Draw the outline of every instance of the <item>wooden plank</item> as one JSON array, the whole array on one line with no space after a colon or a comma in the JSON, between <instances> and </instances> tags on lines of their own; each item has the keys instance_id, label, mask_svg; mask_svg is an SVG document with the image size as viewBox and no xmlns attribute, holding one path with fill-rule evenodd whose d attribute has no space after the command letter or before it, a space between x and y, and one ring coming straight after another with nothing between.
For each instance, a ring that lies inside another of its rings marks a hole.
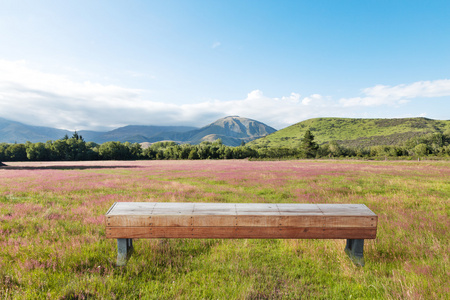
<instances>
[{"instance_id":1,"label":"wooden plank","mask_svg":"<svg viewBox=\"0 0 450 300\"><path fill-rule=\"evenodd\" d=\"M322 211L324 215L343 216L376 216L366 205L362 204L317 204L318 208Z\"/></svg>"},{"instance_id":2,"label":"wooden plank","mask_svg":"<svg viewBox=\"0 0 450 300\"><path fill-rule=\"evenodd\" d=\"M312 215L345 216L377 216L363 204L277 204L255 203L176 203L138 202L118 202L112 206L106 215L184 215L192 214L197 215L254 215Z\"/></svg>"},{"instance_id":3,"label":"wooden plank","mask_svg":"<svg viewBox=\"0 0 450 300\"><path fill-rule=\"evenodd\" d=\"M249 216L245 215L243 216L241 215L236 218L236 226L241 227L278 227L282 225L282 217L278 215L274 216L270 215L251 215Z\"/></svg>"},{"instance_id":4,"label":"wooden plank","mask_svg":"<svg viewBox=\"0 0 450 300\"><path fill-rule=\"evenodd\" d=\"M115 202L109 209L106 214L107 215L112 211L117 204L117 202Z\"/></svg>"},{"instance_id":5,"label":"wooden plank","mask_svg":"<svg viewBox=\"0 0 450 300\"><path fill-rule=\"evenodd\" d=\"M170 203L156 203L156 204L152 212L152 215L191 215L194 210L195 203L174 203L168 202Z\"/></svg>"},{"instance_id":6,"label":"wooden plank","mask_svg":"<svg viewBox=\"0 0 450 300\"><path fill-rule=\"evenodd\" d=\"M327 227L377 227L377 217L375 216L327 216L325 217L324 218L324 226Z\"/></svg>"},{"instance_id":7,"label":"wooden plank","mask_svg":"<svg viewBox=\"0 0 450 300\"><path fill-rule=\"evenodd\" d=\"M149 226L153 227L157 226L176 227L192 227L193 225L193 217L188 215L152 215L149 219Z\"/></svg>"},{"instance_id":8,"label":"wooden plank","mask_svg":"<svg viewBox=\"0 0 450 300\"><path fill-rule=\"evenodd\" d=\"M306 239L304 238L313 239L375 239L377 228L366 227L362 228L358 227L337 227L311 228L307 227L301 228L285 227L287 228L283 228L283 234L278 238Z\"/></svg>"},{"instance_id":9,"label":"wooden plank","mask_svg":"<svg viewBox=\"0 0 450 300\"><path fill-rule=\"evenodd\" d=\"M364 205L358 204L289 204L215 203L168 203L134 202L117 202L110 208L106 216L106 226L125 226L134 227L157 226L180 227L184 226L211 227L243 226L254 227L361 227L376 227L378 217Z\"/></svg>"},{"instance_id":10,"label":"wooden plank","mask_svg":"<svg viewBox=\"0 0 450 300\"><path fill-rule=\"evenodd\" d=\"M280 213L280 215L286 216L295 215L323 215L323 213L316 204L286 204L282 203L284 204L276 204Z\"/></svg>"},{"instance_id":11,"label":"wooden plank","mask_svg":"<svg viewBox=\"0 0 450 300\"><path fill-rule=\"evenodd\" d=\"M146 215L107 215L105 219L106 221L106 226L111 226L115 227L119 226L126 227L144 227L149 226L150 220L149 222L150 217Z\"/></svg>"},{"instance_id":12,"label":"wooden plank","mask_svg":"<svg viewBox=\"0 0 450 300\"><path fill-rule=\"evenodd\" d=\"M151 202L118 202L114 204L114 205L108 212L106 215L147 215L151 214L153 209L156 204L157 203Z\"/></svg>"},{"instance_id":13,"label":"wooden plank","mask_svg":"<svg viewBox=\"0 0 450 300\"><path fill-rule=\"evenodd\" d=\"M114 215L116 216L106 216L106 226L115 227L121 226L124 227L139 227L162 226L167 226L171 227L180 226L234 226L236 225L236 216L222 216L218 215L214 216L195 216L183 215L177 216L163 215L141 216Z\"/></svg>"},{"instance_id":14,"label":"wooden plank","mask_svg":"<svg viewBox=\"0 0 450 300\"><path fill-rule=\"evenodd\" d=\"M151 215L147 216L141 215L111 215L106 217L106 226L126 226L130 227L161 226L175 227L176 226L187 226L208 227L212 226L219 227L235 226L264 227L377 227L377 217L353 216L340 216L336 217L332 216L264 216L238 216L216 215Z\"/></svg>"},{"instance_id":15,"label":"wooden plank","mask_svg":"<svg viewBox=\"0 0 450 300\"><path fill-rule=\"evenodd\" d=\"M330 216L291 216L287 217L284 217L282 222L283 226L290 227L377 227L377 217L353 216L336 216L338 217Z\"/></svg>"},{"instance_id":16,"label":"wooden plank","mask_svg":"<svg viewBox=\"0 0 450 300\"><path fill-rule=\"evenodd\" d=\"M324 227L326 226L326 222L325 218L321 215L292 215L288 216L284 216L281 222L282 226L289 227Z\"/></svg>"},{"instance_id":17,"label":"wooden plank","mask_svg":"<svg viewBox=\"0 0 450 300\"><path fill-rule=\"evenodd\" d=\"M234 203L196 203L195 207L194 208L193 215L228 215L232 216L236 215L236 208Z\"/></svg>"},{"instance_id":18,"label":"wooden plank","mask_svg":"<svg viewBox=\"0 0 450 300\"><path fill-rule=\"evenodd\" d=\"M236 226L237 217L233 215L195 215L193 218L194 222L193 223L195 227L227 227Z\"/></svg>"},{"instance_id":19,"label":"wooden plank","mask_svg":"<svg viewBox=\"0 0 450 300\"><path fill-rule=\"evenodd\" d=\"M249 215L253 216L264 215L274 215L279 217L280 213L276 204L256 203L237 203L236 206L236 212L238 216L241 215Z\"/></svg>"},{"instance_id":20,"label":"wooden plank","mask_svg":"<svg viewBox=\"0 0 450 300\"><path fill-rule=\"evenodd\" d=\"M124 227L106 227L106 234L107 238L217 238L224 239L247 238L270 239L276 239L280 238L285 239L374 239L376 236L376 228L297 228L275 227Z\"/></svg>"}]
</instances>

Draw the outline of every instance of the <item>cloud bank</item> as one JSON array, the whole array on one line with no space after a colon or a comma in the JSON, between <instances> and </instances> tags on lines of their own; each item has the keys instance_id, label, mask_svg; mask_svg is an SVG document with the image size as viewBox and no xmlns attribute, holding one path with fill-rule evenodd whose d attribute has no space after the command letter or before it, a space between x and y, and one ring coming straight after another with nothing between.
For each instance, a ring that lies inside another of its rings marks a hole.
<instances>
[{"instance_id":1,"label":"cloud bank","mask_svg":"<svg viewBox=\"0 0 450 300\"><path fill-rule=\"evenodd\" d=\"M450 96L450 80L422 81L407 85L389 86L379 85L362 90L362 97L342 98L337 101L325 96L315 94L303 97L297 93L275 98L266 96L259 90L252 91L242 99L224 101L220 99L181 105L166 103L144 98L145 91L113 85L106 85L90 82L76 82L63 75L46 73L30 68L25 61L10 61L0 60L0 117L30 124L74 130L90 129L95 130L107 130L131 124L136 125L182 125L203 126L219 118L230 115L238 115L258 120L279 129L308 118L330 116L349 116L349 108L389 105L403 105L413 98Z\"/></svg>"},{"instance_id":2,"label":"cloud bank","mask_svg":"<svg viewBox=\"0 0 450 300\"><path fill-rule=\"evenodd\" d=\"M406 104L410 99L417 98L429 98L446 96L450 96L450 80L444 79L445 80L425 81L421 81L410 84L403 84L391 87L383 85L378 85L362 90L365 96L345 99L340 99L339 103L345 107L358 106L373 106Z\"/></svg>"}]
</instances>

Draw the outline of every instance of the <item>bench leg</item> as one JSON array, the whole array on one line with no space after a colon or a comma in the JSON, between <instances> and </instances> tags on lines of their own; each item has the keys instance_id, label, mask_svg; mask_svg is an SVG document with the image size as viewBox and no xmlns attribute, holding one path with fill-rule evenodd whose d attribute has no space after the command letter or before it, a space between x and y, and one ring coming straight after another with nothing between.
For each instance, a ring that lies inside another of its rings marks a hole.
<instances>
[{"instance_id":1,"label":"bench leg","mask_svg":"<svg viewBox=\"0 0 450 300\"><path fill-rule=\"evenodd\" d=\"M117 266L125 266L133 251L132 239L117 239L118 251L117 262Z\"/></svg>"},{"instance_id":2,"label":"bench leg","mask_svg":"<svg viewBox=\"0 0 450 300\"><path fill-rule=\"evenodd\" d=\"M364 239L347 239L347 241L345 249L346 254L348 255L355 265L363 267L365 265L364 260L363 252L364 244Z\"/></svg>"}]
</instances>

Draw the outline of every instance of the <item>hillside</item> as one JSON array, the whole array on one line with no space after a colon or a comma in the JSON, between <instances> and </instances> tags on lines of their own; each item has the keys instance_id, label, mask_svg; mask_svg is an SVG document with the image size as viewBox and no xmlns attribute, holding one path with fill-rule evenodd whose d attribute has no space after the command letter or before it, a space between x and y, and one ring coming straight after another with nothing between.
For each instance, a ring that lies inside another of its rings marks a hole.
<instances>
[{"instance_id":1,"label":"hillside","mask_svg":"<svg viewBox=\"0 0 450 300\"><path fill-rule=\"evenodd\" d=\"M212 141L220 138L224 144L232 146L237 146L244 142L246 143L253 140L270 134L276 131L275 129L260 122L255 120L234 116L230 116L218 120L200 129L189 132L189 136L185 141L191 144L197 144L203 141Z\"/></svg>"},{"instance_id":2,"label":"hillside","mask_svg":"<svg viewBox=\"0 0 450 300\"><path fill-rule=\"evenodd\" d=\"M388 145L398 145L413 137L429 133L441 132L442 133L450 129L450 121L435 120L424 118L381 119L362 119L340 118L316 118L297 123L267 136L256 140L249 143L249 145L260 147L294 147L299 144L306 130L309 129L315 137L315 141L320 144L332 141L336 141L341 145L357 147L359 146Z\"/></svg>"}]
</instances>

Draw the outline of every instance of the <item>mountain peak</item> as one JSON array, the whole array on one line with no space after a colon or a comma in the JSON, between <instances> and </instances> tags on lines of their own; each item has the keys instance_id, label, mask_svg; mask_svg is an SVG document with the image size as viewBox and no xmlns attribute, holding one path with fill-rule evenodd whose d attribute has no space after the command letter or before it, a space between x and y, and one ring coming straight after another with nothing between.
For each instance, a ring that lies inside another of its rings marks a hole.
<instances>
[{"instance_id":1,"label":"mountain peak","mask_svg":"<svg viewBox=\"0 0 450 300\"><path fill-rule=\"evenodd\" d=\"M188 141L193 144L203 142L207 136L209 140L221 138L226 145L236 146L240 145L242 141L246 143L253 140L267 135L276 131L275 129L265 124L255 120L237 116L227 116L216 121L198 130L194 136ZM227 140L224 140L225 136Z\"/></svg>"}]
</instances>

